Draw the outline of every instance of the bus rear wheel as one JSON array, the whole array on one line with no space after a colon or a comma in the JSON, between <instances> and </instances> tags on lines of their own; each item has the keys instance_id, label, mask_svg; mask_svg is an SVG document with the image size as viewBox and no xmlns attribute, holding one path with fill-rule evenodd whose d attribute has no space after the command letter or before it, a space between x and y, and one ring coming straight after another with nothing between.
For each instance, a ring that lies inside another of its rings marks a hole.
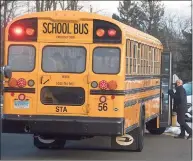
<instances>
[{"instance_id":1,"label":"bus rear wheel","mask_svg":"<svg viewBox=\"0 0 193 161\"><path fill-rule=\"evenodd\" d=\"M57 139L53 138L55 139L46 138L45 136L35 135L34 136L34 146L38 148L39 149L63 149L66 142L66 140L61 139Z\"/></svg>"},{"instance_id":2,"label":"bus rear wheel","mask_svg":"<svg viewBox=\"0 0 193 161\"><path fill-rule=\"evenodd\" d=\"M164 133L166 129L166 127L163 127L157 128L157 118L155 118L146 123L146 128L150 134L156 135L160 135Z\"/></svg>"},{"instance_id":3,"label":"bus rear wheel","mask_svg":"<svg viewBox=\"0 0 193 161\"><path fill-rule=\"evenodd\" d=\"M144 141L145 127L145 111L143 108L141 112L140 123L138 136L138 140L137 147L135 151L137 152L141 152L143 149L144 145Z\"/></svg>"},{"instance_id":4,"label":"bus rear wheel","mask_svg":"<svg viewBox=\"0 0 193 161\"><path fill-rule=\"evenodd\" d=\"M160 127L162 128L157 128L153 129L149 128L149 130L147 127L147 129L149 132L150 133L154 135L160 135L164 133L166 129L165 127Z\"/></svg>"}]
</instances>

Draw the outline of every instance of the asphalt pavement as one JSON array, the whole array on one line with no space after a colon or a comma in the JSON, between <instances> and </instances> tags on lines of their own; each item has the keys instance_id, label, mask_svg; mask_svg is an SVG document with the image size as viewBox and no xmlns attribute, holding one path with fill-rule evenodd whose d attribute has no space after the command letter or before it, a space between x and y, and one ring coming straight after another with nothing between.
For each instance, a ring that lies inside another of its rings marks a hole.
<instances>
[{"instance_id":1,"label":"asphalt pavement","mask_svg":"<svg viewBox=\"0 0 193 161\"><path fill-rule=\"evenodd\" d=\"M163 135L155 136L148 134L145 135L145 144L144 148L142 152L115 151L109 150L110 143L110 139L106 138L98 137L90 139L87 139L79 141L73 141L67 142L66 148L61 150L40 150L33 146L33 141L31 135L9 134L2 134L1 139L1 158L4 160L53 160L113 160L137 160L160 161L191 161L191 140L179 139L175 139L171 136Z\"/></svg>"}]
</instances>

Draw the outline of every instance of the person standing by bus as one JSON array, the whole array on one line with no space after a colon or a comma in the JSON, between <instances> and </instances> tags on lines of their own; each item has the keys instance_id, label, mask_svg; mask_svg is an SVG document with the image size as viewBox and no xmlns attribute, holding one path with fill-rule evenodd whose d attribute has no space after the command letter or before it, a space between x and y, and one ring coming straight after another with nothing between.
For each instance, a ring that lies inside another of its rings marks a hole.
<instances>
[{"instance_id":1,"label":"person standing by bus","mask_svg":"<svg viewBox=\"0 0 193 161\"><path fill-rule=\"evenodd\" d=\"M187 98L185 89L183 88L183 84L182 80L177 80L176 83L176 91L174 94L173 90L169 90L169 92L168 92L174 100L176 108L177 116L177 120L180 125L181 133L177 136L174 138L185 138L185 131L190 135L186 138L188 139L192 137L192 130L185 121L185 114L187 110Z\"/></svg>"}]
</instances>

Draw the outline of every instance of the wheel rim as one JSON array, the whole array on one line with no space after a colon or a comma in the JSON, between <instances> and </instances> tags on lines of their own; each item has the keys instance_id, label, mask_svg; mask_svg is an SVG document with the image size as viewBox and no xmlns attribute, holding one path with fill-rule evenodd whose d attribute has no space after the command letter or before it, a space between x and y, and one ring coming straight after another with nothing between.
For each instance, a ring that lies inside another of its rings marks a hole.
<instances>
[{"instance_id":1,"label":"wheel rim","mask_svg":"<svg viewBox=\"0 0 193 161\"><path fill-rule=\"evenodd\" d=\"M44 139L39 136L37 137L39 141L46 144L50 144L54 142L56 140L52 139Z\"/></svg>"}]
</instances>

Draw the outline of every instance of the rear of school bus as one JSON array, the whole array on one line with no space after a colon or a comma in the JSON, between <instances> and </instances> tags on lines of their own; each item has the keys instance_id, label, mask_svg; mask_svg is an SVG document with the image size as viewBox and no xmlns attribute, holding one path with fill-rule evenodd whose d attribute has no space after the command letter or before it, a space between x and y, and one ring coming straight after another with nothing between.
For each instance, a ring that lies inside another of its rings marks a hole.
<instances>
[{"instance_id":1,"label":"rear of school bus","mask_svg":"<svg viewBox=\"0 0 193 161\"><path fill-rule=\"evenodd\" d=\"M124 134L124 63L125 47L122 41L124 37L119 26L111 22L91 14L71 11L57 11L55 12L49 12L35 13L23 16L16 19L9 24L6 29L5 52L5 64L11 65L12 71L12 78L6 81L4 89L3 126L3 132L8 133L30 133L35 134L34 142L37 147L45 146L40 139L56 138L50 143L56 143L61 145L69 138L85 136L118 136ZM60 142L56 140L60 137Z\"/></svg>"}]
</instances>

